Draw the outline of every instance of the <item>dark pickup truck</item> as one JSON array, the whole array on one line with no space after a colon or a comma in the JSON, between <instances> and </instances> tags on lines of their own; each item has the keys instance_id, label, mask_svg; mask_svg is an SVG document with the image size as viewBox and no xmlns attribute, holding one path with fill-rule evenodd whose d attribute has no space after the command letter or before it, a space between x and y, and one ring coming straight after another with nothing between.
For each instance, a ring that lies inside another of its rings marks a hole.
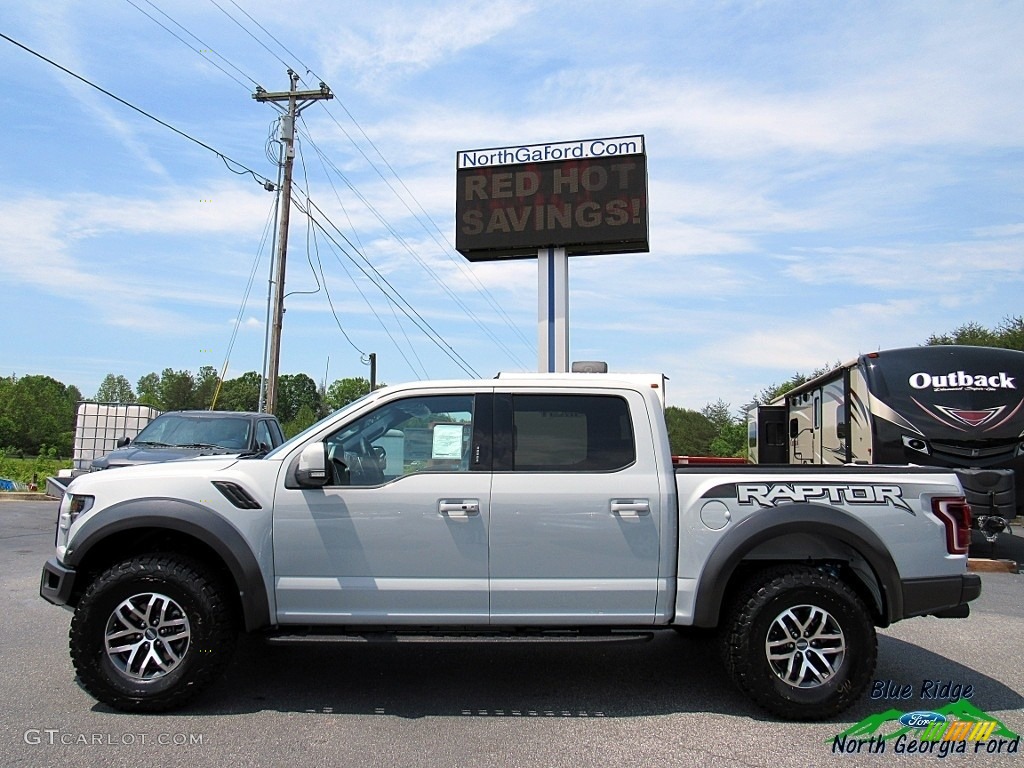
<instances>
[{"instance_id":1,"label":"dark pickup truck","mask_svg":"<svg viewBox=\"0 0 1024 768\"><path fill-rule=\"evenodd\" d=\"M263 413L195 410L165 412L147 425L134 440L126 437L119 441L117 449L92 461L92 469L97 470L160 462L202 455L264 453L280 445L285 440L279 423L273 415Z\"/></svg>"}]
</instances>

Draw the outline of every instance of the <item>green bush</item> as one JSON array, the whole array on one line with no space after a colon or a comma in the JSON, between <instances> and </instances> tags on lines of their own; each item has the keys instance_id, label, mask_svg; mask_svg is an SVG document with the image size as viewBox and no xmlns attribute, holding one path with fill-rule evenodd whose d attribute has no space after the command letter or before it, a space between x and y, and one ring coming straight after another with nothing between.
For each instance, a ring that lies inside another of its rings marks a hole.
<instances>
[{"instance_id":1,"label":"green bush","mask_svg":"<svg viewBox=\"0 0 1024 768\"><path fill-rule=\"evenodd\" d=\"M0 477L10 479L27 486L33 482L33 475L40 490L45 490L45 482L47 477L56 476L60 469L69 469L73 466L71 459L63 460L45 456L34 458L15 458L6 456L4 452L0 452Z\"/></svg>"}]
</instances>

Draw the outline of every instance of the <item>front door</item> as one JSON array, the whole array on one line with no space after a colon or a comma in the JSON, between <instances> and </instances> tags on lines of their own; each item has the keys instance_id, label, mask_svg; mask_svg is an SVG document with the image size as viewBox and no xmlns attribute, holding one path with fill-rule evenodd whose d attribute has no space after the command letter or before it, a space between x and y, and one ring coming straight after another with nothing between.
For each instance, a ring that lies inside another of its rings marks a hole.
<instances>
[{"instance_id":1,"label":"front door","mask_svg":"<svg viewBox=\"0 0 1024 768\"><path fill-rule=\"evenodd\" d=\"M488 614L488 543L490 476L470 461L477 397L469 393L453 395L421 395L390 401L341 428L325 440L332 477L328 487L316 489L279 488L275 505L274 540L278 618L282 623L383 624L389 625L486 623Z\"/></svg>"}]
</instances>

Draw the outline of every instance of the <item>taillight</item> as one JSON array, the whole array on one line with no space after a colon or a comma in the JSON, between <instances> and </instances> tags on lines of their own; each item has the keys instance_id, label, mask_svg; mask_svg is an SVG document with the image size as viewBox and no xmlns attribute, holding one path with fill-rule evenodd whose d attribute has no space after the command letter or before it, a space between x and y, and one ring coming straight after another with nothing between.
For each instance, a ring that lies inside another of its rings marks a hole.
<instances>
[{"instance_id":1,"label":"taillight","mask_svg":"<svg viewBox=\"0 0 1024 768\"><path fill-rule=\"evenodd\" d=\"M971 508L964 497L940 497L932 499L932 511L945 525L947 553L958 555L967 554L970 542L970 533L972 518Z\"/></svg>"}]
</instances>

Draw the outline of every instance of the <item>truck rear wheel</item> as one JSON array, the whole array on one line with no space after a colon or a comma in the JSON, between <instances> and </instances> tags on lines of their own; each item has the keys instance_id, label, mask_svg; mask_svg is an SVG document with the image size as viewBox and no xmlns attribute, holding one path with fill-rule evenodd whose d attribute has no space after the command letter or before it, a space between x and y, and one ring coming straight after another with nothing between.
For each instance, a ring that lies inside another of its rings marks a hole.
<instances>
[{"instance_id":1,"label":"truck rear wheel","mask_svg":"<svg viewBox=\"0 0 1024 768\"><path fill-rule=\"evenodd\" d=\"M864 693L874 671L877 655L877 641L871 615L857 594L837 577L811 567L791 566L769 569L747 583L734 602L723 630L723 656L734 683L760 706L778 716L795 720L826 719L846 709Z\"/></svg>"},{"instance_id":2,"label":"truck rear wheel","mask_svg":"<svg viewBox=\"0 0 1024 768\"><path fill-rule=\"evenodd\" d=\"M164 711L181 705L220 675L229 660L237 637L236 621L220 581L198 563L173 555L155 554L135 557L112 566L92 582L77 605L69 634L71 657L83 687L98 700L122 711Z\"/></svg>"}]
</instances>

